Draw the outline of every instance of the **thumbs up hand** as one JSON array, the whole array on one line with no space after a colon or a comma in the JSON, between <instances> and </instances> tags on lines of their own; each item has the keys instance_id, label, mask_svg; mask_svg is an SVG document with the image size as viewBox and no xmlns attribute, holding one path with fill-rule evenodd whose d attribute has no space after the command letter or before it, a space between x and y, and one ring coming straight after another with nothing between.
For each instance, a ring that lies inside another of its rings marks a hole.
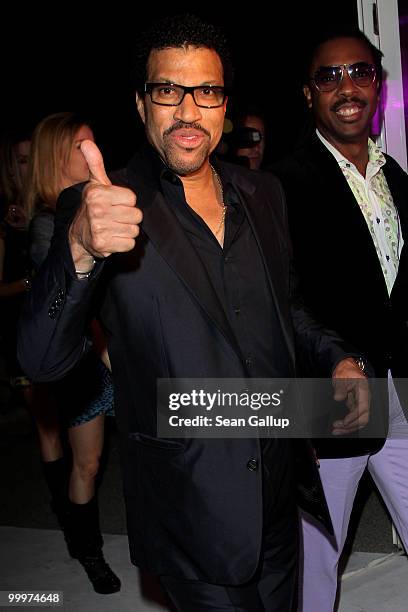
<instances>
[{"instance_id":1,"label":"thumbs up hand","mask_svg":"<svg viewBox=\"0 0 408 612\"><path fill-rule=\"evenodd\" d=\"M135 244L135 240L139 233L139 225L142 219L142 212L136 206L136 195L129 189L112 185L106 173L102 155L95 143L89 140L84 140L81 144L81 149L89 168L90 179L83 191L81 205L70 228L69 235L71 250L75 268L83 270L91 267L93 257L104 258L114 253L131 251Z\"/></svg>"},{"instance_id":2,"label":"thumbs up hand","mask_svg":"<svg viewBox=\"0 0 408 612\"><path fill-rule=\"evenodd\" d=\"M93 141L87 140L81 141L81 151L87 163L89 170L89 179L91 183L110 186L111 182L108 177L105 170L103 158L99 149Z\"/></svg>"}]
</instances>

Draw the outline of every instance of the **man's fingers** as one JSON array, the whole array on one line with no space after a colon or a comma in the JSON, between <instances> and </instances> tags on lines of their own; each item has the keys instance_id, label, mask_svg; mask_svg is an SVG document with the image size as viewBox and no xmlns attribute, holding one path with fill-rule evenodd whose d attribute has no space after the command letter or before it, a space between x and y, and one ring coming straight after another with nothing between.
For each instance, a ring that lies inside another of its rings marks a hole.
<instances>
[{"instance_id":1,"label":"man's fingers","mask_svg":"<svg viewBox=\"0 0 408 612\"><path fill-rule=\"evenodd\" d=\"M134 248L135 240L140 232L138 224L129 224L117 222L111 222L108 229L102 226L98 227L96 224L91 230L90 242L92 246L93 252L100 256L105 257L113 253L129 251Z\"/></svg>"},{"instance_id":2,"label":"man's fingers","mask_svg":"<svg viewBox=\"0 0 408 612\"><path fill-rule=\"evenodd\" d=\"M126 205L118 205L106 207L99 204L89 215L89 228L91 235L97 235L104 234L106 238L117 235L130 235L135 231L139 231L139 226L143 217L142 211L134 206L130 208Z\"/></svg>"},{"instance_id":3,"label":"man's fingers","mask_svg":"<svg viewBox=\"0 0 408 612\"><path fill-rule=\"evenodd\" d=\"M111 185L111 182L108 177L105 170L102 154L97 146L93 141L87 139L81 142L81 151L84 156L88 166L90 175L90 181L96 183L107 185Z\"/></svg>"},{"instance_id":4,"label":"man's fingers","mask_svg":"<svg viewBox=\"0 0 408 612\"><path fill-rule=\"evenodd\" d=\"M130 224L124 223L116 222L112 224L111 230L111 234L112 238L119 237L124 237L135 238L140 232L139 228L137 224Z\"/></svg>"},{"instance_id":5,"label":"man's fingers","mask_svg":"<svg viewBox=\"0 0 408 612\"><path fill-rule=\"evenodd\" d=\"M334 400L340 402L346 400L347 398L350 387L350 380L342 378L336 378L331 382L333 382L334 392L333 394Z\"/></svg>"},{"instance_id":6,"label":"man's fingers","mask_svg":"<svg viewBox=\"0 0 408 612\"><path fill-rule=\"evenodd\" d=\"M332 431L333 435L342 435L349 434L365 427L369 420L370 392L367 378L340 379L334 380L334 399L337 401L346 401L349 412L343 419L334 422Z\"/></svg>"},{"instance_id":7,"label":"man's fingers","mask_svg":"<svg viewBox=\"0 0 408 612\"><path fill-rule=\"evenodd\" d=\"M343 384L336 381L336 383L334 387L334 392L333 396L334 400L339 402L345 400L347 397L347 391L346 387L344 383Z\"/></svg>"},{"instance_id":8,"label":"man's fingers","mask_svg":"<svg viewBox=\"0 0 408 612\"><path fill-rule=\"evenodd\" d=\"M368 422L368 412L364 411L357 407L345 416L344 419L336 421L332 424L334 429L338 428L342 428L347 431L353 431L361 428L365 426Z\"/></svg>"},{"instance_id":9,"label":"man's fingers","mask_svg":"<svg viewBox=\"0 0 408 612\"><path fill-rule=\"evenodd\" d=\"M91 181L85 186L83 193L86 201L91 207L96 206L97 209L102 206L109 208L119 206L131 208L136 206L136 194L131 190L127 188L111 185L104 185Z\"/></svg>"},{"instance_id":10,"label":"man's fingers","mask_svg":"<svg viewBox=\"0 0 408 612\"><path fill-rule=\"evenodd\" d=\"M359 430L363 429L366 426L357 424L355 426L351 427L350 426L346 427L343 426L342 422L335 422L333 425L332 434L336 436L337 435L343 435L345 436L354 433Z\"/></svg>"},{"instance_id":11,"label":"man's fingers","mask_svg":"<svg viewBox=\"0 0 408 612\"><path fill-rule=\"evenodd\" d=\"M142 220L143 216L142 211L134 206L130 207L126 205L117 205L111 208L110 215L112 220L121 223L136 224L140 224Z\"/></svg>"},{"instance_id":12,"label":"man's fingers","mask_svg":"<svg viewBox=\"0 0 408 612\"><path fill-rule=\"evenodd\" d=\"M360 396L369 398L369 387L368 382L366 377L359 378L351 378L347 379L339 378L333 380L333 385L334 389L333 398L337 401L343 401L350 398L350 394L354 394L355 398L359 398Z\"/></svg>"},{"instance_id":13,"label":"man's fingers","mask_svg":"<svg viewBox=\"0 0 408 612\"><path fill-rule=\"evenodd\" d=\"M135 245L135 241L136 235L134 238L116 237L112 237L109 246L109 248L106 252L102 251L105 257L113 253L123 253L131 251Z\"/></svg>"}]
</instances>

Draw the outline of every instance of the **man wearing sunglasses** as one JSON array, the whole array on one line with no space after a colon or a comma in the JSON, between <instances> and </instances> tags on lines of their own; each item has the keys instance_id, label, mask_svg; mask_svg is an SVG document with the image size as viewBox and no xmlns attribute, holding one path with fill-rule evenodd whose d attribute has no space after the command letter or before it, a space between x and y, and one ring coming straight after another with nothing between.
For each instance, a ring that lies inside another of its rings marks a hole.
<instances>
[{"instance_id":1,"label":"man wearing sunglasses","mask_svg":"<svg viewBox=\"0 0 408 612\"><path fill-rule=\"evenodd\" d=\"M307 65L304 93L314 121L313 132L290 157L274 167L286 191L295 262L306 302L318 319L354 344L374 366L377 378L384 378L385 406L390 412L372 411L372 420L378 419L378 438L332 439L314 440L320 464L320 472L334 526L335 538L324 532L309 515L303 515L304 565L300 609L304 612L332 612L336 600L338 563L345 541L351 512L358 484L364 470L368 468L391 514L405 548L408 544L408 424L403 410L407 405L400 379L408 376L408 331L407 324L408 266L406 249L408 214L408 177L393 159L383 154L370 138L370 124L376 111L381 87L381 54L359 30L332 33L315 48Z\"/></svg>"}]
</instances>

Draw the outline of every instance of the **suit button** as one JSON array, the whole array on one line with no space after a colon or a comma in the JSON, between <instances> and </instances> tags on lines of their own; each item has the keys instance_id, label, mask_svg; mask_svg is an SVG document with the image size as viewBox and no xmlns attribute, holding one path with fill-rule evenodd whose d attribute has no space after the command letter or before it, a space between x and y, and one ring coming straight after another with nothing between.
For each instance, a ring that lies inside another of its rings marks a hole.
<instances>
[{"instance_id":1,"label":"suit button","mask_svg":"<svg viewBox=\"0 0 408 612\"><path fill-rule=\"evenodd\" d=\"M247 469L250 471L257 471L258 469L258 460L253 458L249 460L247 464Z\"/></svg>"}]
</instances>

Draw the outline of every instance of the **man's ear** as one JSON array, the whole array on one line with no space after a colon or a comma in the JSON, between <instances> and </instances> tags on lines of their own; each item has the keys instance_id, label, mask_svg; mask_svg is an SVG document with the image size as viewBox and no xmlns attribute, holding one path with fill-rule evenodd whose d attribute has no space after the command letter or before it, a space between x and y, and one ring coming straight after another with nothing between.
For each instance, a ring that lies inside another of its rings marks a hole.
<instances>
[{"instance_id":1,"label":"man's ear","mask_svg":"<svg viewBox=\"0 0 408 612\"><path fill-rule=\"evenodd\" d=\"M136 91L136 103L137 109L142 120L144 124L145 122L145 102L143 97L141 97Z\"/></svg>"},{"instance_id":2,"label":"man's ear","mask_svg":"<svg viewBox=\"0 0 408 612\"><path fill-rule=\"evenodd\" d=\"M303 90L304 95L306 99L307 103L309 109L312 108L312 98L311 91L308 85L304 85Z\"/></svg>"}]
</instances>

